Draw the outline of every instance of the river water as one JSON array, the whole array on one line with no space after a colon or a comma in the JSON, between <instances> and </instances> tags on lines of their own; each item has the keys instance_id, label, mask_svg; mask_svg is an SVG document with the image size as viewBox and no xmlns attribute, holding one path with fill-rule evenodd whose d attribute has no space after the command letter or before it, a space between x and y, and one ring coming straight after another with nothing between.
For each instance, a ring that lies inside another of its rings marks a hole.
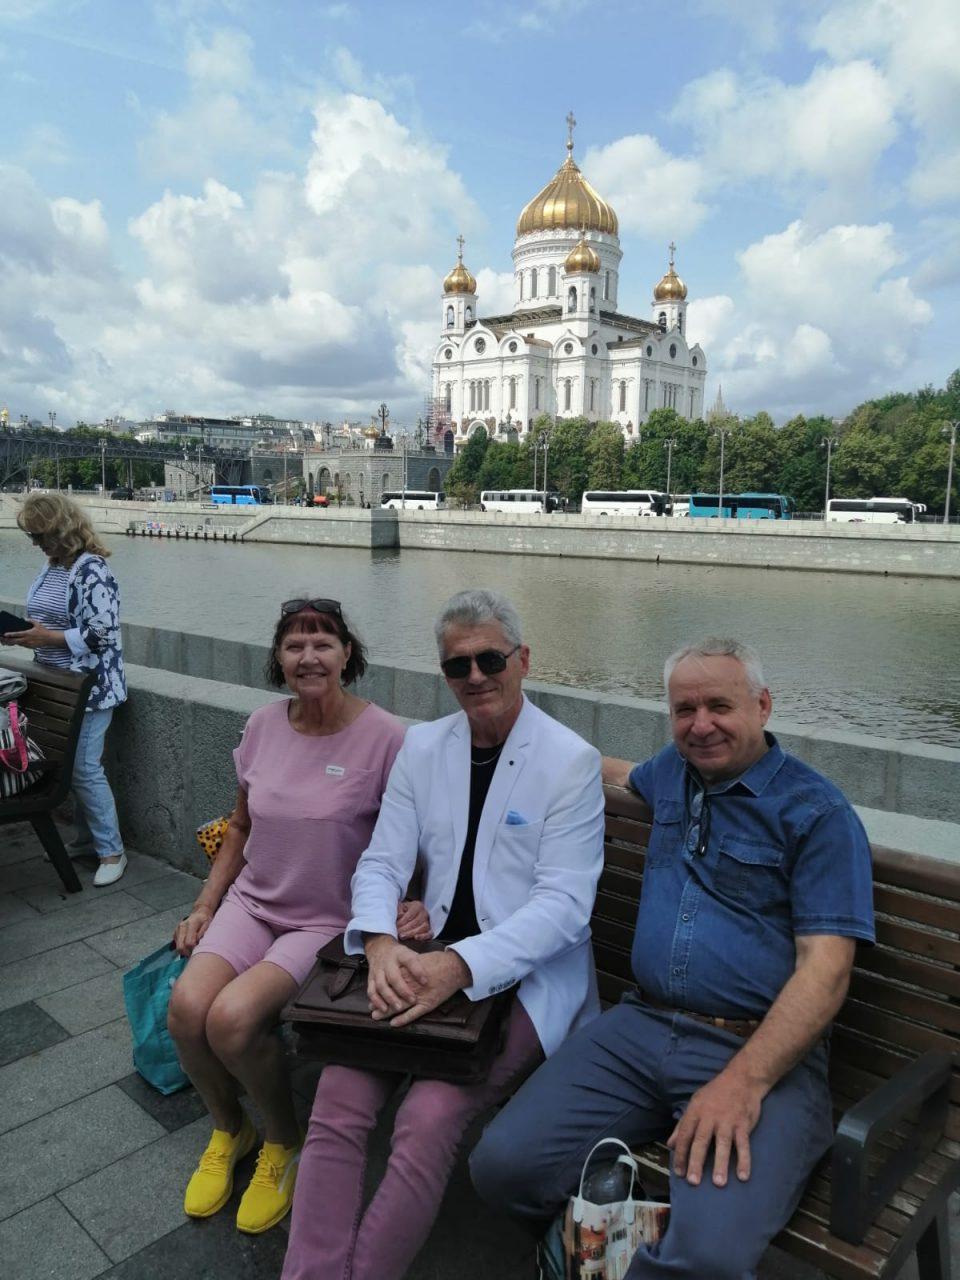
<instances>
[{"instance_id":1,"label":"river water","mask_svg":"<svg viewBox=\"0 0 960 1280\"><path fill-rule=\"evenodd\" d=\"M467 586L494 586L509 595L521 611L535 678L584 689L659 698L663 658L684 642L707 633L735 635L755 645L763 656L777 716L805 725L955 746L960 745L960 585L953 581L820 573L429 551L370 551L253 544L193 543L111 538L112 567L121 585L123 616L131 621L264 643L269 638L280 600L301 594L337 597L374 657L384 660L434 662L432 619L446 597ZM0 599L20 600L42 560L22 534L0 530Z\"/></svg>"}]
</instances>

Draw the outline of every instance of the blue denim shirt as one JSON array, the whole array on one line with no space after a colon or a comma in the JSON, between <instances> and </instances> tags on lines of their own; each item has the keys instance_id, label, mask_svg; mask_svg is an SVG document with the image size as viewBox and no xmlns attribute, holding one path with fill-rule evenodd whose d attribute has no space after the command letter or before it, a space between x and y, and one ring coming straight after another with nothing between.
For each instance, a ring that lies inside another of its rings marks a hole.
<instances>
[{"instance_id":1,"label":"blue denim shirt","mask_svg":"<svg viewBox=\"0 0 960 1280\"><path fill-rule=\"evenodd\" d=\"M692 774L674 744L632 770L629 784L655 811L632 951L632 968L639 986L664 1003L710 1015L761 1018L795 970L795 935L832 934L874 941L872 870L869 845L863 826L839 789L807 765L785 753L770 733L766 754L734 782L708 791L709 825L702 855L688 838Z\"/></svg>"}]
</instances>

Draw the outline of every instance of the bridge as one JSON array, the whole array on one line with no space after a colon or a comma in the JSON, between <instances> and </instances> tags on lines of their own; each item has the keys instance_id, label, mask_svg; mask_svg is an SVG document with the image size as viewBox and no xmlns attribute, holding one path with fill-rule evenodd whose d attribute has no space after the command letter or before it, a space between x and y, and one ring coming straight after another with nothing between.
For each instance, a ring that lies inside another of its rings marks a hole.
<instances>
[{"instance_id":1,"label":"bridge","mask_svg":"<svg viewBox=\"0 0 960 1280\"><path fill-rule=\"evenodd\" d=\"M244 483L248 478L246 473L250 466L250 453L239 450L225 450L205 445L165 444L158 441L145 442L108 436L98 438L72 436L55 430L41 429L0 430L0 489L20 479L27 480L32 465L39 461L62 461L93 458L103 462L122 460L147 463L169 463L200 462L215 466L217 482L228 484Z\"/></svg>"}]
</instances>

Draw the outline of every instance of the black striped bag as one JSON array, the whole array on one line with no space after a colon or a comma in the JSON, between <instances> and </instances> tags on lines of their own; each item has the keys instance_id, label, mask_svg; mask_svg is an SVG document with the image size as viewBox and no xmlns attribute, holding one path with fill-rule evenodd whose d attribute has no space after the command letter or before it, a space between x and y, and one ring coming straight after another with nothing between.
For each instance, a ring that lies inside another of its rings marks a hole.
<instances>
[{"instance_id":1,"label":"black striped bag","mask_svg":"<svg viewBox=\"0 0 960 1280\"><path fill-rule=\"evenodd\" d=\"M42 750L27 734L27 718L19 709L16 697L26 690L27 682L21 673L0 668L0 799L6 799L24 790L41 776L42 770L34 767L44 759Z\"/></svg>"}]
</instances>

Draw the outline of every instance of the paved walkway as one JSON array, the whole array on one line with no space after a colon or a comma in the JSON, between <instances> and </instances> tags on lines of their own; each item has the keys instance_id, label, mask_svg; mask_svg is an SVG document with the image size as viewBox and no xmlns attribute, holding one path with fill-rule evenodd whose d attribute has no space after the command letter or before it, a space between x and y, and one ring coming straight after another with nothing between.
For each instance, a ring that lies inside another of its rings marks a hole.
<instances>
[{"instance_id":1,"label":"paved walkway","mask_svg":"<svg viewBox=\"0 0 960 1280\"><path fill-rule=\"evenodd\" d=\"M10 1280L165 1280L177 1274L203 1280L277 1280L286 1244L285 1225L256 1238L236 1232L230 1205L207 1222L185 1220L181 1203L185 1181L209 1135L209 1123L192 1088L163 1099L133 1071L121 987L122 973L166 940L198 890L198 880L150 857L134 853L122 881L104 890L91 889L92 867L77 863L86 891L67 896L28 827L0 828L0 1259ZM514 1226L487 1213L473 1195L461 1161L445 1202L441 1219L407 1280L533 1280L532 1247ZM766 1280L810 1280L818 1274L771 1252L761 1273ZM304 1120L316 1080L316 1069L299 1067L293 1078ZM388 1151L389 1115L379 1130L371 1160L371 1180L378 1178ZM252 1156L239 1167L238 1186L242 1189L252 1168ZM960 1239L954 1238L954 1258L960 1258Z\"/></svg>"}]
</instances>

